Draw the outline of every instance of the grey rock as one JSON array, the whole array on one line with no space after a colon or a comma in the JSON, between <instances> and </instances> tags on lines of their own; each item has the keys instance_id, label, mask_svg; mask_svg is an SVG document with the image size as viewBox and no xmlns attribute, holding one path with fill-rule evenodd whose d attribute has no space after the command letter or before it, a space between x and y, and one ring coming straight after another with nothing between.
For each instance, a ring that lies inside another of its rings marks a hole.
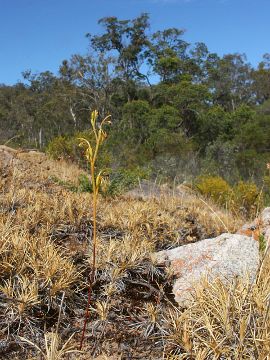
<instances>
[{"instance_id":1,"label":"grey rock","mask_svg":"<svg viewBox=\"0 0 270 360\"><path fill-rule=\"evenodd\" d=\"M250 237L238 234L232 234L226 233L215 238L207 239L194 243L168 250L161 251L156 254L156 259L159 264L168 263L177 279L174 285L173 290L176 300L180 306L187 306L192 302L194 290L194 287L203 277L208 276L209 281L217 276L226 281L231 279L236 276L248 276L252 279L255 279L259 264L259 243Z\"/></svg>"}]
</instances>

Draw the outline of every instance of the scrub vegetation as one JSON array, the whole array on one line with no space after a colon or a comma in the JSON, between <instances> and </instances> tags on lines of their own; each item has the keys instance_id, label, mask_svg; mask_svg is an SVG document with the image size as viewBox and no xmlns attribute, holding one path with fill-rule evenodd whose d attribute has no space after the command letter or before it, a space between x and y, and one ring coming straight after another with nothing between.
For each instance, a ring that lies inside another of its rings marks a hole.
<instances>
[{"instance_id":1,"label":"scrub vegetation","mask_svg":"<svg viewBox=\"0 0 270 360\"><path fill-rule=\"evenodd\" d=\"M131 20L121 20L116 17L103 18L99 22L103 30L100 35L88 34L89 50L85 55L76 54L61 63L57 76L47 71L36 74L25 70L22 81L12 86L0 85L0 161L0 358L17 360L164 359L210 360L215 359L268 359L270 351L270 320L269 316L270 270L266 239L258 233L262 262L255 281L240 278L224 283L219 279L211 282L206 278L197 287L192 304L186 308L179 308L172 293L175 278L170 267L156 263L156 252L213 237L225 232L235 233L248 221L255 218L270 199L270 55L266 53L257 68L250 66L244 54L227 54L222 57L209 52L205 43L188 44L181 29L172 28L151 33L148 13Z\"/></svg>"},{"instance_id":2,"label":"scrub vegetation","mask_svg":"<svg viewBox=\"0 0 270 360\"><path fill-rule=\"evenodd\" d=\"M170 269L156 264L154 253L159 250L166 249L211 237L227 231L236 232L245 220L242 215L237 216L191 189L183 186L173 190L161 187L149 197L125 194L114 197L99 196L97 211L96 268L83 349L78 352L84 318L84 310L87 304L89 284L89 274L92 270L94 220L93 215L93 193L73 191L54 181L55 177L76 186L79 174L89 175L79 168L62 160L52 160L42 153L17 151L12 161L1 170L1 201L0 205L1 247L0 257L1 281L0 287L1 305L0 329L1 333L1 359L87 359L94 357L108 359L156 359L164 357L178 359L222 359L224 355L237 359L264 359L269 350L269 314L268 310L269 278L269 261L265 261L256 283L252 284L245 280L238 280L229 287L219 282L209 284L206 278L202 288L198 288L194 303L189 309L179 309L171 292L174 279ZM5 154L9 153L7 146Z\"/></svg>"}]
</instances>

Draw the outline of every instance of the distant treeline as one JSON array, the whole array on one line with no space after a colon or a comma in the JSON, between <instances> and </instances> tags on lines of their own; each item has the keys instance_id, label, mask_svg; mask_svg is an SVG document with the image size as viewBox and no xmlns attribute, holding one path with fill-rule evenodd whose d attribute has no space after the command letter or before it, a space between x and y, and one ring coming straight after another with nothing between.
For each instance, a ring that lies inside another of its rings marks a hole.
<instances>
[{"instance_id":1,"label":"distant treeline","mask_svg":"<svg viewBox=\"0 0 270 360\"><path fill-rule=\"evenodd\" d=\"M214 53L210 53L204 43L189 44L184 39L184 30L173 28L151 33L148 14L143 14L132 20L119 20L116 16L98 20L103 30L100 35L87 34L89 49L86 55L75 54L60 64L58 76L48 71L36 74L26 70L23 74L24 81L12 86L0 85L0 142L31 148L45 149L51 141L50 150L61 152L76 134L89 128L90 110L97 109L102 117L111 113L112 121L105 156L111 167L121 167L150 166L155 175L162 171L170 177L179 176L185 177L202 173L217 173L230 181L253 178L259 180L266 172L266 163L270 161L270 54L265 54L257 68L253 68L243 54L228 54L221 57ZM71 153L74 149L64 150Z\"/></svg>"}]
</instances>

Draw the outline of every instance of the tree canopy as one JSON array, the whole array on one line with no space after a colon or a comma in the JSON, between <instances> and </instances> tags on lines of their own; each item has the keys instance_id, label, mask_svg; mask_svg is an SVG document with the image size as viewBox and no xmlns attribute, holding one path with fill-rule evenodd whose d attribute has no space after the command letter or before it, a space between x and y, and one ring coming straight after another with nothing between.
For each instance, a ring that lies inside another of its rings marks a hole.
<instances>
[{"instance_id":1,"label":"tree canopy","mask_svg":"<svg viewBox=\"0 0 270 360\"><path fill-rule=\"evenodd\" d=\"M149 15L144 13L134 19L121 20L116 17L108 17L98 20L101 27L101 34L86 34L90 45L86 54L74 54L68 59L64 59L60 65L58 74L54 74L49 71L34 74L29 70L23 72L23 81L12 86L0 85L0 140L3 144L8 141L19 146L45 148L54 137L72 136L89 128L89 111L97 108L102 117L111 114L113 119L108 146L112 166L151 166L154 172L159 172L158 166L174 163L179 172L192 168L194 172L221 172L233 181L238 177L261 177L270 154L270 54L265 54L256 68L249 64L244 54L234 53L221 56L210 52L204 43L189 44L184 38L186 33L180 28L170 28L151 32ZM228 173L219 167L222 160L229 168Z\"/></svg>"}]
</instances>

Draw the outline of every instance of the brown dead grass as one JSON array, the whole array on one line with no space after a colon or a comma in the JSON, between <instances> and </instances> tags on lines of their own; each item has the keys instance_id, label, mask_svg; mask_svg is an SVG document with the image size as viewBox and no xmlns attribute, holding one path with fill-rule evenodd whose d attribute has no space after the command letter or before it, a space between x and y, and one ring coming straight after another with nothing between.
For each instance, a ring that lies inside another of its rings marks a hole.
<instances>
[{"instance_id":1,"label":"brown dead grass","mask_svg":"<svg viewBox=\"0 0 270 360\"><path fill-rule=\"evenodd\" d=\"M260 354L262 360L268 348L266 344L270 332L269 321L265 314L268 306L269 276L264 271L257 286L247 293L245 282L233 285L229 290L219 283L205 285L204 290L198 290L198 297L193 307L183 313L176 309L171 294L172 279L170 274L155 264L153 253L158 250L177 246L209 237L214 237L227 230L234 232L240 228L243 220L192 195L178 197L164 194L158 197L151 197L146 199L124 196L112 199L100 198L98 208L98 268L95 282L91 318L88 329L86 354L66 355L61 358L89 359L89 353L124 359L132 358L155 359L162 357L163 351L176 355L180 359L248 359L252 343L256 348L255 354ZM70 344L76 348L87 294L87 278L90 270L89 265L92 224L92 194L71 192L54 182L53 177L75 183L82 171L76 167L63 161L56 162L39 153L16 153L13 159L1 169L0 236L0 307L0 333L3 340L2 356L24 359L40 359L35 349L19 338L24 337L44 349L44 334L54 331L60 315L59 343L64 344L71 334L76 333ZM223 347L227 351L228 357L221 356ZM228 334L238 337L233 343ZM230 307L225 307L229 299L233 299ZM252 324L256 325L257 332L252 332ZM232 321L226 329L226 319ZM234 357L241 353L241 357Z\"/></svg>"},{"instance_id":2,"label":"brown dead grass","mask_svg":"<svg viewBox=\"0 0 270 360\"><path fill-rule=\"evenodd\" d=\"M264 360L269 359L270 349L270 324L269 301L270 288L269 267L269 258L265 258L267 262L263 264L255 282L251 283L249 277L245 279L236 279L230 284L222 282L218 279L210 283L206 278L197 286L194 304L184 312L180 312L178 309L170 310L164 318L164 332L166 339L167 351L177 359L192 359L196 360L215 359L253 359Z\"/></svg>"}]
</instances>

